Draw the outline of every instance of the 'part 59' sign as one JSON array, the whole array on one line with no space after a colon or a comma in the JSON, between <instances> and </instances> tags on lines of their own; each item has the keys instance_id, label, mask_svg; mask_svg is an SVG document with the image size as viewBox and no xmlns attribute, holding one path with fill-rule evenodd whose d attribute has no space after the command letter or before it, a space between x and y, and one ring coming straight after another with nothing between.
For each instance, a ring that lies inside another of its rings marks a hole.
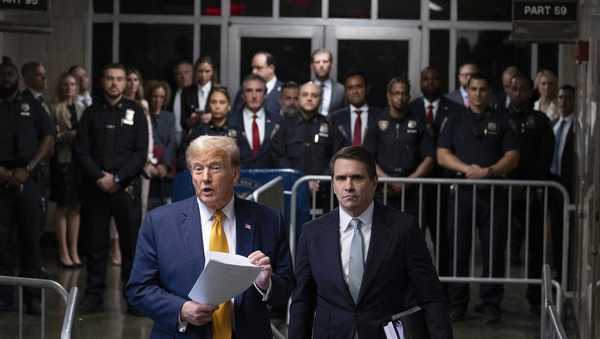
<instances>
[{"instance_id":1,"label":"'part 59' sign","mask_svg":"<svg viewBox=\"0 0 600 339\"><path fill-rule=\"evenodd\" d=\"M0 10L21 10L42 11L47 11L47 0L0 0Z\"/></svg>"},{"instance_id":2,"label":"'part 59' sign","mask_svg":"<svg viewBox=\"0 0 600 339\"><path fill-rule=\"evenodd\" d=\"M513 23L512 40L540 42L565 42L574 41L577 37L577 0L549 0L543 1L517 0L513 0L512 15L513 13Z\"/></svg>"}]
</instances>

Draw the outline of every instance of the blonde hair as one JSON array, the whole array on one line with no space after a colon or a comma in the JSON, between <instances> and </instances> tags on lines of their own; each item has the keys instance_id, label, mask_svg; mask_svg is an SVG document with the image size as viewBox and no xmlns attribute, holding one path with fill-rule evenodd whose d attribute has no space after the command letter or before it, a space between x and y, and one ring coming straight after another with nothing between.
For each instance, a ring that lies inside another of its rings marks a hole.
<instances>
[{"instance_id":1,"label":"blonde hair","mask_svg":"<svg viewBox=\"0 0 600 339\"><path fill-rule=\"evenodd\" d=\"M69 73L63 73L59 76L56 91L56 97L52 106L53 117L55 122L61 130L69 130L73 127L71 121L71 113L68 108L67 99L64 95L62 91L62 82L69 77L74 79L79 91L79 86L78 81L76 77Z\"/></svg>"},{"instance_id":2,"label":"blonde hair","mask_svg":"<svg viewBox=\"0 0 600 339\"><path fill-rule=\"evenodd\" d=\"M552 71L547 69L544 69L537 72L534 84L534 89L539 91L539 87L542 77L546 77L548 80L554 84L553 88L552 93L549 93L549 99L553 99L557 98L558 94L558 80L556 76Z\"/></svg>"},{"instance_id":3,"label":"blonde hair","mask_svg":"<svg viewBox=\"0 0 600 339\"><path fill-rule=\"evenodd\" d=\"M186 162L189 169L191 169L191 159L201 154L213 153L219 155L225 155L229 157L232 166L236 167L236 168L240 166L240 154L239 149L234 139L224 136L210 136L204 135L193 140L188 147L186 151Z\"/></svg>"}]
</instances>

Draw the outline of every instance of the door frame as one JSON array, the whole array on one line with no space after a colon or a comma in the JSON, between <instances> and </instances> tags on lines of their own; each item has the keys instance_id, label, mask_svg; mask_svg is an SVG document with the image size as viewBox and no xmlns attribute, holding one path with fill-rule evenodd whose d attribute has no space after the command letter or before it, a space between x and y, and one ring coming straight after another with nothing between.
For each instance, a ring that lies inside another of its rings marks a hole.
<instances>
[{"instance_id":1,"label":"door frame","mask_svg":"<svg viewBox=\"0 0 600 339\"><path fill-rule=\"evenodd\" d=\"M304 38L311 39L311 50L321 48L324 44L324 26L318 25L250 25L242 24L240 25L233 25L229 28L228 43L228 50L227 85L230 89L231 93L236 93L241 83L240 75L241 55L241 39L247 37L258 38L262 37L267 38Z\"/></svg>"},{"instance_id":2,"label":"door frame","mask_svg":"<svg viewBox=\"0 0 600 339\"><path fill-rule=\"evenodd\" d=\"M408 41L409 45L408 68L408 72L409 80L411 84L411 97L415 98L419 96L419 87L420 71L423 67L422 63L423 61L421 57L422 43L421 39L422 33L419 28L403 27L381 27L347 26L337 25L335 26L327 26L325 32L326 32L325 47L331 51L335 60L339 60L338 55L338 40L383 40ZM337 67L334 67L331 73L333 79L337 78Z\"/></svg>"}]
</instances>

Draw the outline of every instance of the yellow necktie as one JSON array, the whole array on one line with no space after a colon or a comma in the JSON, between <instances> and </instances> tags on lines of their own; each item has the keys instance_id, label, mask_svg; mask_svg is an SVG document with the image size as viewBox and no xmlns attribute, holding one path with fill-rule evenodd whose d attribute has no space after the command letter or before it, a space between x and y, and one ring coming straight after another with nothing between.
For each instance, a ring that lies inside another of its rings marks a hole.
<instances>
[{"instance_id":1,"label":"yellow necktie","mask_svg":"<svg viewBox=\"0 0 600 339\"><path fill-rule=\"evenodd\" d=\"M233 309L231 301L229 300L218 306L220 307L213 313L212 320L212 339L231 339L232 335L232 315ZM209 251L225 252L228 253L229 251L227 239L223 229L223 223L222 223L224 215L220 210L217 210L213 217L213 222L211 227Z\"/></svg>"}]
</instances>

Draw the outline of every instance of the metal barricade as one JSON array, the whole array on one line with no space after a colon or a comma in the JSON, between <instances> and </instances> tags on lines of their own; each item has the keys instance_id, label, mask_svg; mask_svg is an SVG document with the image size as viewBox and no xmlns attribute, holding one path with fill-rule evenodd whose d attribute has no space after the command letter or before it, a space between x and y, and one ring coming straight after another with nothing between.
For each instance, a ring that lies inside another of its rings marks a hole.
<instances>
[{"instance_id":1,"label":"metal barricade","mask_svg":"<svg viewBox=\"0 0 600 339\"><path fill-rule=\"evenodd\" d=\"M251 195L248 196L248 199L280 211L284 211L283 198L282 200L283 192L283 188L282 184L283 180L283 177L279 176L269 181L253 191Z\"/></svg>"},{"instance_id":2,"label":"metal barricade","mask_svg":"<svg viewBox=\"0 0 600 339\"><path fill-rule=\"evenodd\" d=\"M557 283L551 279L551 270L549 265L543 265L542 301L543 305L541 315L541 339L567 339L567 336L560 318L560 314L554 302L552 291L552 285ZM560 287L559 285L556 292L560 292Z\"/></svg>"},{"instance_id":3,"label":"metal barricade","mask_svg":"<svg viewBox=\"0 0 600 339\"><path fill-rule=\"evenodd\" d=\"M46 328L45 324L46 316L46 289L50 289L56 292L60 297L64 303L65 307L61 331L60 339L70 339L72 335L73 321L76 309L76 302L78 294L78 289L75 285L69 292L57 282L50 280L8 276L0 276L0 285L10 286L14 286L18 288L18 339L23 338L23 288L41 288L41 339L45 338L45 334Z\"/></svg>"},{"instance_id":4,"label":"metal barricade","mask_svg":"<svg viewBox=\"0 0 600 339\"><path fill-rule=\"evenodd\" d=\"M565 188L556 182L548 181L486 180L449 179L435 178L396 178L384 177L377 180L384 185L383 201L387 202L387 185L397 183L411 186L418 191L418 222L422 225L424 210L424 186L434 186L436 194L435 204L437 211L435 224L436 234L434 263L439 272L440 218L446 216L445 211L440 211L441 199L448 198L441 195L443 186L457 190L453 193L457 195L466 188L473 188L471 200L473 208L477 202L479 189L484 188L489 188L489 192L483 193L490 195L490 232L489 267L492 267L494 241L493 236L495 190L504 190L508 201L507 218L507 243L506 248L510 250L512 231L512 198L518 188L520 194L525 194L526 207L524 253L524 276L515 276L511 270L511 254L509 250L506 251L505 273L503 277L493 277L491 268L487 276L476 276L475 234L476 224L474 208L471 225L472 243L469 263L470 274L466 276L457 276L456 268L457 226L453 235L454 247L454 258L452 274L448 276L439 276L440 280L447 282L507 283L530 284L542 284L542 278L532 278L528 276L530 251L528 239L532 236L542 236L543 265L547 263L548 254L549 236L547 229L548 219L549 190L554 190L562 196L563 202L562 269L561 286L567 286L570 218L568 213L574 208L569 203L569 195ZM541 191L541 201L543 208L543 231L541 235L530 234L530 202L537 189ZM292 189L290 235L296 234L297 225L295 216L297 199L296 193L300 187L309 181L314 180L325 182L331 182L331 176L304 176L295 183ZM294 262L296 243L296 236L290 236L290 247L292 254L292 262ZM457 222L458 198L455 198L453 206L447 206L454 209L454 226ZM401 190L401 204L403 210L406 200L406 190ZM332 208L334 199L332 190L330 199ZM558 291L562 299L562 291ZM559 301L559 312L561 303Z\"/></svg>"}]
</instances>

